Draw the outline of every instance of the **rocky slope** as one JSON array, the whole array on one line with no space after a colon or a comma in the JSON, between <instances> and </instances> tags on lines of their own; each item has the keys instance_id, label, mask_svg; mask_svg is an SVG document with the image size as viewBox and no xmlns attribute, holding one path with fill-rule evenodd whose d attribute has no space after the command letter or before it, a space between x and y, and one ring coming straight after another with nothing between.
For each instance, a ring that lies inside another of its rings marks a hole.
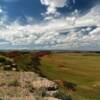
<instances>
[{"instance_id":1,"label":"rocky slope","mask_svg":"<svg viewBox=\"0 0 100 100\"><path fill-rule=\"evenodd\" d=\"M45 78L40 77L39 75L33 72L17 72L11 71L9 72L4 71L0 72L0 100L61 100L54 97L54 95L58 93L58 88L57 84Z\"/></svg>"}]
</instances>

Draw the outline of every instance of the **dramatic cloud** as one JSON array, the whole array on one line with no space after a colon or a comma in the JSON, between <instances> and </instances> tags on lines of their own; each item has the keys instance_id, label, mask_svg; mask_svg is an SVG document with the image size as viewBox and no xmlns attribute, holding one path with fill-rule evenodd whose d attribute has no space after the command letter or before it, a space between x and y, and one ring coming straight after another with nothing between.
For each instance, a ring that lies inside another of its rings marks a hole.
<instances>
[{"instance_id":1,"label":"dramatic cloud","mask_svg":"<svg viewBox=\"0 0 100 100\"><path fill-rule=\"evenodd\" d=\"M96 6L90 10L87 14L79 16L77 10L74 11L72 16L65 16L58 18L52 18L51 20L47 21L43 21L40 23L36 23L35 25L34 20L34 18L28 17L27 16L27 20L29 23L26 25L21 25L17 19L15 22L10 23L5 23L6 18L7 18L4 12L4 11L1 10L2 16L1 15L0 26L0 39L7 41L1 43L11 43L11 45L31 45L40 46L43 48L58 49L62 48L63 49L77 49L83 47L81 48L91 47L96 45L96 46L100 47L100 17L99 6ZM51 6L48 4L53 2L51 1L55 1L54 6L55 4L55 8L65 6L65 4L66 0L64 0L62 4L61 5L61 0L58 0L57 4L55 0L48 1L50 0L41 0L42 4L44 4L48 6ZM33 23L30 24L30 20L31 21L33 21Z\"/></svg>"}]
</instances>

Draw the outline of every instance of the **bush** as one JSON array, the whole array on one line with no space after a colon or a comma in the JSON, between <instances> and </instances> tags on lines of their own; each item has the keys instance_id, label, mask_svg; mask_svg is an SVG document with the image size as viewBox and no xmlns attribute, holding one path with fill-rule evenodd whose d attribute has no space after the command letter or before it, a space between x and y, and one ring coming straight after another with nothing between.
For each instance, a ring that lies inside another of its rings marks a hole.
<instances>
[{"instance_id":1,"label":"bush","mask_svg":"<svg viewBox=\"0 0 100 100\"><path fill-rule=\"evenodd\" d=\"M7 71L11 71L11 66L9 65L4 65L3 68L3 70Z\"/></svg>"},{"instance_id":2,"label":"bush","mask_svg":"<svg viewBox=\"0 0 100 100\"><path fill-rule=\"evenodd\" d=\"M40 71L41 73L39 66L41 65L40 60L40 58L39 57L34 55L35 56L30 57L30 60L27 64L29 65L27 67L28 71L33 71L39 74L41 74Z\"/></svg>"},{"instance_id":3,"label":"bush","mask_svg":"<svg viewBox=\"0 0 100 100\"><path fill-rule=\"evenodd\" d=\"M11 61L7 60L3 63L6 65L11 65L13 63Z\"/></svg>"},{"instance_id":4,"label":"bush","mask_svg":"<svg viewBox=\"0 0 100 100\"><path fill-rule=\"evenodd\" d=\"M33 93L34 93L35 89L30 83L27 87L30 92Z\"/></svg>"},{"instance_id":5,"label":"bush","mask_svg":"<svg viewBox=\"0 0 100 100\"><path fill-rule=\"evenodd\" d=\"M65 87L70 90L76 91L76 87L78 86L74 83L64 81L64 87Z\"/></svg>"},{"instance_id":6,"label":"bush","mask_svg":"<svg viewBox=\"0 0 100 100\"><path fill-rule=\"evenodd\" d=\"M72 99L70 95L69 96L64 93L59 91L60 92L55 93L54 96L56 98L63 100L72 100Z\"/></svg>"},{"instance_id":7,"label":"bush","mask_svg":"<svg viewBox=\"0 0 100 100\"><path fill-rule=\"evenodd\" d=\"M24 54L18 59L14 61L16 62L18 66L18 70L21 71L35 71L35 72L39 70L39 66L41 65L40 62L40 58L34 55L26 54Z\"/></svg>"},{"instance_id":8,"label":"bush","mask_svg":"<svg viewBox=\"0 0 100 100\"><path fill-rule=\"evenodd\" d=\"M8 86L12 86L16 87L20 85L18 81L19 80L15 80L11 81L8 85Z\"/></svg>"},{"instance_id":9,"label":"bush","mask_svg":"<svg viewBox=\"0 0 100 100\"><path fill-rule=\"evenodd\" d=\"M6 62L6 59L4 57L0 57L0 63L2 63Z\"/></svg>"}]
</instances>

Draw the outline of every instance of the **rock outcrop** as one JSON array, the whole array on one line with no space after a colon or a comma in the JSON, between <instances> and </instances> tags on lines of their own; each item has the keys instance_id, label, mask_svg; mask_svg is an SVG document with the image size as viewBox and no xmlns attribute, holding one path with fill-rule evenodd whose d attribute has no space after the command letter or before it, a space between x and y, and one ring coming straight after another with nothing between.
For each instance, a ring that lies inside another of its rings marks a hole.
<instances>
[{"instance_id":1,"label":"rock outcrop","mask_svg":"<svg viewBox=\"0 0 100 100\"><path fill-rule=\"evenodd\" d=\"M39 75L33 72L16 72L10 71L12 72L0 72L0 100L61 100L56 98L55 99L54 94L56 94L58 91L58 85L56 83L45 78L40 77Z\"/></svg>"}]
</instances>

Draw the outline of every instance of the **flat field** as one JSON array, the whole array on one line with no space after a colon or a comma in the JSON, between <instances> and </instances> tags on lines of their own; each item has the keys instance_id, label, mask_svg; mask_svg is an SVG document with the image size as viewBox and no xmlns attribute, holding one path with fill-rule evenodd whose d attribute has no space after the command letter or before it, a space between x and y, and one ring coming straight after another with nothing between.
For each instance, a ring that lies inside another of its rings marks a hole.
<instances>
[{"instance_id":1,"label":"flat field","mask_svg":"<svg viewBox=\"0 0 100 100\"><path fill-rule=\"evenodd\" d=\"M66 90L73 98L73 100L100 100L100 54L92 53L52 53L52 54L42 57L41 60L42 67L41 68L42 73L48 78L54 80L61 80L69 82L76 84L76 91L73 91L75 92L66 89Z\"/></svg>"}]
</instances>

